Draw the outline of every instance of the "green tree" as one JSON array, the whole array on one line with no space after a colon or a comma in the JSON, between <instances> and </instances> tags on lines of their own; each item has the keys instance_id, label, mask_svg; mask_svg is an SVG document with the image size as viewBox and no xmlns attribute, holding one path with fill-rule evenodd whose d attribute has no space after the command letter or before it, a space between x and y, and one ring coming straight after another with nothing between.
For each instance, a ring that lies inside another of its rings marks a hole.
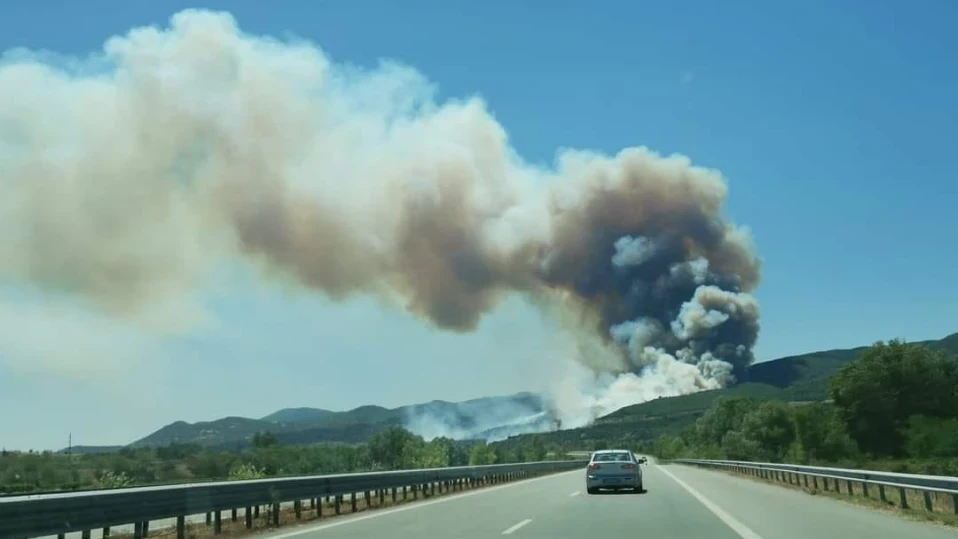
<instances>
[{"instance_id":1,"label":"green tree","mask_svg":"<svg viewBox=\"0 0 958 539\"><path fill-rule=\"evenodd\" d=\"M766 401L746 413L742 420L741 428L744 439L754 441L758 449L751 457L776 462L780 462L784 457L795 440L795 429L789 405L778 401Z\"/></svg>"},{"instance_id":2,"label":"green tree","mask_svg":"<svg viewBox=\"0 0 958 539\"><path fill-rule=\"evenodd\" d=\"M955 417L958 413L958 362L943 353L920 345L908 344L900 340L893 340L887 343L879 342L867 349L859 358L840 369L831 382L830 392L850 435L864 452L876 455L900 456L904 453L905 433L909 418L917 415L942 418Z\"/></svg>"},{"instance_id":3,"label":"green tree","mask_svg":"<svg viewBox=\"0 0 958 539\"><path fill-rule=\"evenodd\" d=\"M731 431L740 431L746 414L760 405L762 401L752 398L723 398L716 400L708 410L696 421L694 434L699 446L721 446L724 436Z\"/></svg>"},{"instance_id":4,"label":"green tree","mask_svg":"<svg viewBox=\"0 0 958 539\"><path fill-rule=\"evenodd\" d=\"M264 448L274 446L279 444L278 438L271 432L265 431L267 432L259 432L255 433L252 439L252 446L255 448Z\"/></svg>"},{"instance_id":5,"label":"green tree","mask_svg":"<svg viewBox=\"0 0 958 539\"><path fill-rule=\"evenodd\" d=\"M683 438L678 436L670 436L666 435L659 438L653 444L650 452L655 455L663 459L674 459L683 458L689 455L687 444Z\"/></svg>"},{"instance_id":6,"label":"green tree","mask_svg":"<svg viewBox=\"0 0 958 539\"><path fill-rule=\"evenodd\" d=\"M497 454L484 442L480 442L473 445L469 459L469 465L489 465L497 463Z\"/></svg>"},{"instance_id":7,"label":"green tree","mask_svg":"<svg viewBox=\"0 0 958 539\"><path fill-rule=\"evenodd\" d=\"M408 444L412 447L405 453L409 455L417 437L407 430L400 427L391 427L372 436L368 442L369 454L373 462L381 468L388 469L402 469L403 462L408 456L404 456L404 450Z\"/></svg>"},{"instance_id":8,"label":"green tree","mask_svg":"<svg viewBox=\"0 0 958 539\"><path fill-rule=\"evenodd\" d=\"M804 463L819 461L834 461L855 456L858 447L848 434L842 421L835 407L824 403L813 403L794 407L792 413L796 436L795 459Z\"/></svg>"},{"instance_id":9,"label":"green tree","mask_svg":"<svg viewBox=\"0 0 958 539\"><path fill-rule=\"evenodd\" d=\"M906 439L905 446L908 454L913 457L922 458L929 458L952 457L958 456L958 418L945 419L920 416L914 416L909 419L906 431Z\"/></svg>"},{"instance_id":10,"label":"green tree","mask_svg":"<svg viewBox=\"0 0 958 539\"><path fill-rule=\"evenodd\" d=\"M532 435L529 450L527 455L529 460L532 462L546 461L547 451L541 436Z\"/></svg>"},{"instance_id":11,"label":"green tree","mask_svg":"<svg viewBox=\"0 0 958 539\"><path fill-rule=\"evenodd\" d=\"M731 460L766 460L765 456L766 454L760 443L743 432L738 430L727 432L723 439L721 448L724 453L724 456Z\"/></svg>"}]
</instances>

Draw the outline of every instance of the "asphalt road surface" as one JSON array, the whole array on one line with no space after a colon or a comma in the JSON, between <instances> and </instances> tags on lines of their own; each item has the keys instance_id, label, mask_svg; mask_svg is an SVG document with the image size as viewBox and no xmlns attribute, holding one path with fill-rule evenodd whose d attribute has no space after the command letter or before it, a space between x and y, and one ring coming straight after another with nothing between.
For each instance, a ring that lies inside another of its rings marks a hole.
<instances>
[{"instance_id":1,"label":"asphalt road surface","mask_svg":"<svg viewBox=\"0 0 958 539\"><path fill-rule=\"evenodd\" d=\"M391 509L337 518L326 523L280 530L265 537L272 539L367 539L386 536L395 539L419 539L426 537L473 539L509 536L518 539L620 539L651 536L657 539L856 539L956 539L957 531L928 523L911 521L892 515L793 490L720 473L676 465L664 466L652 464L644 467L646 493L585 494L584 470L542 477L459 494Z\"/></svg>"}]
</instances>

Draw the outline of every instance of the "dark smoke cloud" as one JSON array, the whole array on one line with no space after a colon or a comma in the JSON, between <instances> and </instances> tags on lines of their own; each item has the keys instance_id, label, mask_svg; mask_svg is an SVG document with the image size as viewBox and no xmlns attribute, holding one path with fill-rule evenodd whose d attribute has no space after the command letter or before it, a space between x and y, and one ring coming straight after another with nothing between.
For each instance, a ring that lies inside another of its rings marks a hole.
<instances>
[{"instance_id":1,"label":"dark smoke cloud","mask_svg":"<svg viewBox=\"0 0 958 539\"><path fill-rule=\"evenodd\" d=\"M622 358L610 371L640 373L650 379L670 371L667 393L722 385L749 363L758 332L758 307L749 293L759 282L760 265L747 234L721 217L728 189L718 172L693 166L682 156L663 157L645 148L628 148L613 156L571 151L561 153L553 170L537 170L516 157L503 130L479 99L436 104L431 87L413 70L390 64L369 72L336 67L311 45L281 43L242 34L228 15L188 10L173 17L170 29L141 28L108 41L98 62L116 66L111 73L67 72L21 56L0 65L0 277L79 297L116 317L137 317L168 296L187 294L209 283L217 262L239 256L256 264L265 276L282 278L339 300L358 294L375 294L446 330L472 331L506 294L524 294L537 303L575 314L580 328Z\"/></svg>"}]
</instances>

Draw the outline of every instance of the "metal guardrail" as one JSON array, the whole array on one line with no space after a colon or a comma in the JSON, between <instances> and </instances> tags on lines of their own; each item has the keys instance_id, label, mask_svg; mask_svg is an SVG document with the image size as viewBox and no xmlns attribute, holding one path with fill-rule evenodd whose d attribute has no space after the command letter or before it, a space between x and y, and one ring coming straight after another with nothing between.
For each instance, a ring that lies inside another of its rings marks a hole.
<instances>
[{"instance_id":1,"label":"metal guardrail","mask_svg":"<svg viewBox=\"0 0 958 539\"><path fill-rule=\"evenodd\" d=\"M952 511L958 515L958 477L908 474L868 470L740 461L679 459L672 462L728 471L795 485L841 493L842 482L846 488L846 493L851 496L857 495L853 485L858 484L863 497L870 497L870 486L877 487L879 498L882 502L888 503L886 489L890 488L898 490L898 505L903 509L910 509L907 491L917 491L922 495L925 511L934 512L935 508L934 498L941 494L950 495Z\"/></svg>"},{"instance_id":2,"label":"metal guardrail","mask_svg":"<svg viewBox=\"0 0 958 539\"><path fill-rule=\"evenodd\" d=\"M139 539L147 535L150 521L176 518L177 538L185 538L186 516L207 513L207 523L215 514L214 534L221 532L221 511L231 510L234 519L236 509L245 507L245 524L249 529L261 506L269 506L272 523L278 526L281 502L294 502L297 518L302 513L302 500L310 500L310 506L321 516L323 497L335 497L337 514L344 495L349 495L354 511L356 506L356 493L362 493L368 501L375 493L381 505L389 489L394 502L399 488L404 499L408 488L414 495L456 490L469 486L496 483L538 475L584 468L586 461L572 460L529 463L428 469L203 483L16 496L0 498L0 539L21 539L81 531L85 539L93 529L103 529L107 537L109 527L134 524L134 538Z\"/></svg>"}]
</instances>

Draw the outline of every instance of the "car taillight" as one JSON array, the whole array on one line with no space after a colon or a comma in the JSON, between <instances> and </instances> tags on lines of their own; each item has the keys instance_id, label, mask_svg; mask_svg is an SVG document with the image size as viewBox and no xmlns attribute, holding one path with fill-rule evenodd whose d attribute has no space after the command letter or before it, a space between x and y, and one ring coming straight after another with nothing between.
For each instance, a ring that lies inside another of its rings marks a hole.
<instances>
[{"instance_id":1,"label":"car taillight","mask_svg":"<svg viewBox=\"0 0 958 539\"><path fill-rule=\"evenodd\" d=\"M591 470L596 470L600 469L600 465L595 463L594 463L589 466L590 471Z\"/></svg>"},{"instance_id":2,"label":"car taillight","mask_svg":"<svg viewBox=\"0 0 958 539\"><path fill-rule=\"evenodd\" d=\"M632 470L630 469L635 469L635 465L630 463L631 464L624 464L622 465L622 469L627 469Z\"/></svg>"}]
</instances>

